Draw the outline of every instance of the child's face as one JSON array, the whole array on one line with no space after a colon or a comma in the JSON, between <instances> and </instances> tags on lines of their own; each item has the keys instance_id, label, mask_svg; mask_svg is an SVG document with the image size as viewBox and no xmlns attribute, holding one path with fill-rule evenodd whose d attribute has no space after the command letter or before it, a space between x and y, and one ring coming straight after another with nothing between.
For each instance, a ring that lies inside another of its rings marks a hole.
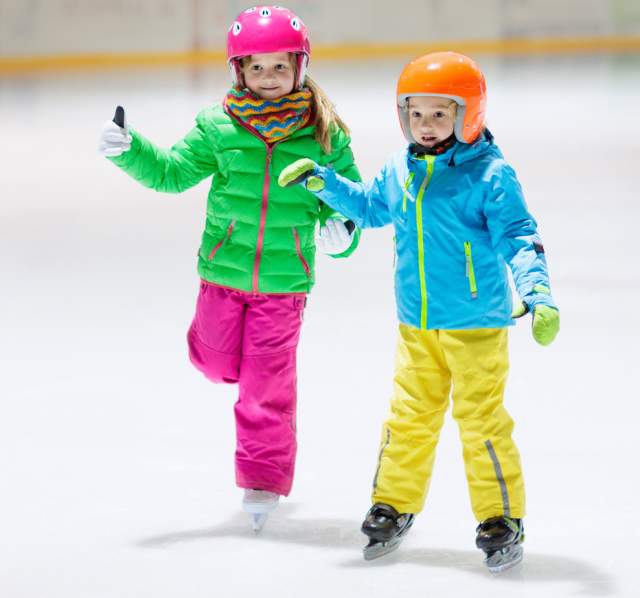
<instances>
[{"instance_id":1,"label":"child's face","mask_svg":"<svg viewBox=\"0 0 640 598\"><path fill-rule=\"evenodd\" d=\"M285 52L275 53L255 54L243 60L241 66L245 84L249 89L263 99L274 99L290 93L293 89L295 74L290 54Z\"/></svg>"},{"instance_id":2,"label":"child's face","mask_svg":"<svg viewBox=\"0 0 640 598\"><path fill-rule=\"evenodd\" d=\"M410 130L413 137L420 145L430 148L451 136L454 130L456 111L456 103L452 100L446 98L425 96L410 97L408 106Z\"/></svg>"}]
</instances>

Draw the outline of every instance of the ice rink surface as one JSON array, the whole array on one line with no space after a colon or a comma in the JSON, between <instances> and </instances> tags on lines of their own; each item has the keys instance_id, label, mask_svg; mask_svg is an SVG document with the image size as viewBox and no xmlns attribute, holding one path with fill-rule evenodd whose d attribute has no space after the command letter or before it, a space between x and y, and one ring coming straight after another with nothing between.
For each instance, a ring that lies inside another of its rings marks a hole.
<instances>
[{"instance_id":1,"label":"ice rink surface","mask_svg":"<svg viewBox=\"0 0 640 598\"><path fill-rule=\"evenodd\" d=\"M448 414L426 507L399 551L377 562L364 563L359 525L368 506L381 426L390 396L396 326L392 278L392 229L367 231L355 256L342 262L319 256L316 288L310 297L299 353L299 455L293 492L257 538L250 529L233 476L235 387L213 386L190 366L184 337L193 312L198 283L194 265L204 218L207 182L179 196L159 195L135 183L96 153L99 130L118 103L125 105L130 123L158 144L169 146L190 129L198 109L221 98L228 84L225 68L88 72L2 77L0 87L0 596L8 598L347 597L469 596L484 597L640 596L639 448L640 222L640 55L510 58L478 57L489 82L489 128L519 176L545 242L554 294L563 315L560 335L551 347L536 346L529 333L530 320L521 321L511 334L512 365L506 405L516 422L515 437L522 455L528 498L524 565L495 579L485 570L474 542L476 523L470 511L457 428ZM371 177L403 142L394 108L395 81L404 59L370 62L315 62L312 71L352 128L354 152L364 177Z\"/></svg>"}]
</instances>

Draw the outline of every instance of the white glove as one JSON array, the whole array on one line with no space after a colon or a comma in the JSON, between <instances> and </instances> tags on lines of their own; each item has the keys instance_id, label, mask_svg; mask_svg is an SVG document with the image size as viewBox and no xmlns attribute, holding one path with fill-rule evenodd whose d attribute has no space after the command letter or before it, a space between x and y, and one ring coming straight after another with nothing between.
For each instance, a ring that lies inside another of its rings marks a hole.
<instances>
[{"instance_id":1,"label":"white glove","mask_svg":"<svg viewBox=\"0 0 640 598\"><path fill-rule=\"evenodd\" d=\"M329 255L335 255L340 254L347 250L351 245L353 240L353 232L349 233L347 227L343 221L336 219L328 219L325 226L321 226L316 242L317 248L321 251Z\"/></svg>"},{"instance_id":2,"label":"white glove","mask_svg":"<svg viewBox=\"0 0 640 598\"><path fill-rule=\"evenodd\" d=\"M104 124L101 132L98 151L101 155L107 157L113 157L118 156L130 149L132 139L129 133L123 108L118 107L114 120L108 121ZM123 125L120 126L114 121L118 121Z\"/></svg>"}]
</instances>

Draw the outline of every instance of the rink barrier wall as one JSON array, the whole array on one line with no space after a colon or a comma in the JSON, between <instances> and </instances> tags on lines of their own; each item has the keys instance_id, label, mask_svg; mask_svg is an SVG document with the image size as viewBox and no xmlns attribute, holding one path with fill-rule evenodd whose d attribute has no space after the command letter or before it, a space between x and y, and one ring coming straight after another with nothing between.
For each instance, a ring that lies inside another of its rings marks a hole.
<instances>
[{"instance_id":1,"label":"rink barrier wall","mask_svg":"<svg viewBox=\"0 0 640 598\"><path fill-rule=\"evenodd\" d=\"M441 41L430 44L413 43L403 44L347 44L314 46L313 53L314 61L318 59L337 60L364 59L404 56L408 58L434 51L451 50L469 54L502 54L507 55L636 52L640 52L640 36L613 36L609 37L525 39L456 41ZM226 62L225 51L199 50L195 51L74 54L41 56L0 57L0 73L22 73L51 70L136 67L166 67L178 65L203 65Z\"/></svg>"}]
</instances>

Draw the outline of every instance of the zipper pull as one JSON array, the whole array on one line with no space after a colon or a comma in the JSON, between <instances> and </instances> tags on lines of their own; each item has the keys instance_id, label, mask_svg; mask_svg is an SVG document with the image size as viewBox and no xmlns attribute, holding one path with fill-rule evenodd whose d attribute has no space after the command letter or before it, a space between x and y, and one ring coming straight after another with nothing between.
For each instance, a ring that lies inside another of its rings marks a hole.
<instances>
[{"instance_id":1,"label":"zipper pull","mask_svg":"<svg viewBox=\"0 0 640 598\"><path fill-rule=\"evenodd\" d=\"M267 145L266 148L267 153L266 156L266 170L271 173L272 167L272 158L273 148L271 145Z\"/></svg>"}]
</instances>

